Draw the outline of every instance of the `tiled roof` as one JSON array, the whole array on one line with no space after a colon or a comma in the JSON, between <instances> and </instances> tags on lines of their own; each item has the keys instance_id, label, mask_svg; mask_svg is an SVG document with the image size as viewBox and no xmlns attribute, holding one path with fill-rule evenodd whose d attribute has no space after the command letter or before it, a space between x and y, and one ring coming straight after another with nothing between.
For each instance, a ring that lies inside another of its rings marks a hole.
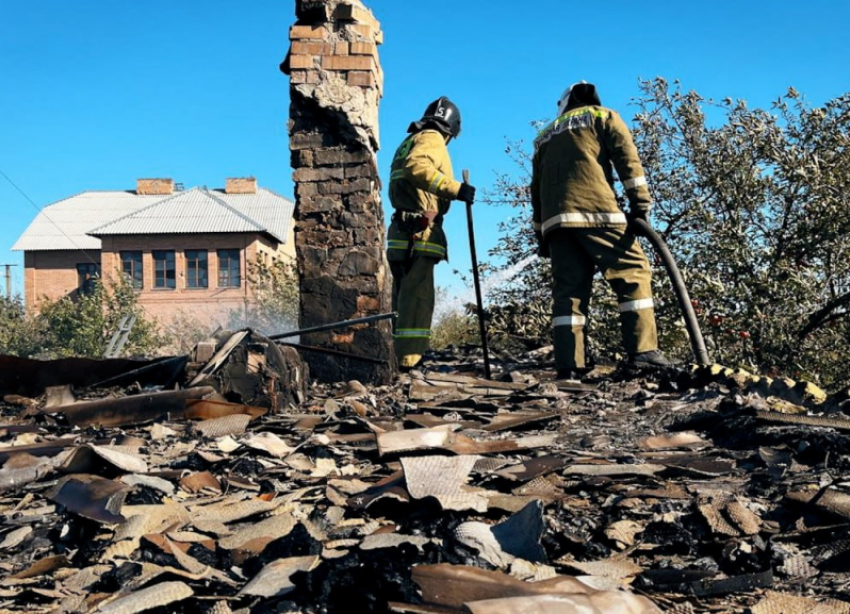
<instances>
[{"instance_id":1,"label":"tiled roof","mask_svg":"<svg viewBox=\"0 0 850 614\"><path fill-rule=\"evenodd\" d=\"M267 189L258 188L256 194L225 194L223 190L209 190L205 188L194 188L165 196L138 195L133 191L97 191L85 192L44 207L12 247L15 251L34 251L78 249L100 249L100 236L110 235L141 234L265 232L282 243L286 241L295 203Z\"/></svg>"}]
</instances>

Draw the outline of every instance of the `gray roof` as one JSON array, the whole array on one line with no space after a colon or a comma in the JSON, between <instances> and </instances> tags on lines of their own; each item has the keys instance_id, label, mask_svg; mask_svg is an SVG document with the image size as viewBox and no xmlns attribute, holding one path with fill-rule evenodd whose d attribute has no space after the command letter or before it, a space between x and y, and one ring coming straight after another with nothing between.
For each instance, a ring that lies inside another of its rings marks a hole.
<instances>
[{"instance_id":1,"label":"gray roof","mask_svg":"<svg viewBox=\"0 0 850 614\"><path fill-rule=\"evenodd\" d=\"M205 188L195 188L165 196L138 195L133 191L92 191L79 194L44 207L11 248L20 251L35 251L81 249L101 249L100 236L135 234L182 234L251 232L266 233L282 243L286 243L295 203L265 188L258 188L256 194L225 194L223 190L209 190Z\"/></svg>"}]
</instances>

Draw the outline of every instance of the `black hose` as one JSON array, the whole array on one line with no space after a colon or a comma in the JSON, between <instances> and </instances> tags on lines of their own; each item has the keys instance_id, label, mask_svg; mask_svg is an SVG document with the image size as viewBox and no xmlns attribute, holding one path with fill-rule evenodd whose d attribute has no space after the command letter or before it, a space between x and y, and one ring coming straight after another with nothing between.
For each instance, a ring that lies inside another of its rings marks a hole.
<instances>
[{"instance_id":1,"label":"black hose","mask_svg":"<svg viewBox=\"0 0 850 614\"><path fill-rule=\"evenodd\" d=\"M638 218L631 221L630 225L637 230L636 235L645 236L652 245L655 251L660 255L673 287L682 311L696 362L700 365L707 365L711 364L710 360L693 306L677 265L665 242L652 228L646 220Z\"/></svg>"}]
</instances>

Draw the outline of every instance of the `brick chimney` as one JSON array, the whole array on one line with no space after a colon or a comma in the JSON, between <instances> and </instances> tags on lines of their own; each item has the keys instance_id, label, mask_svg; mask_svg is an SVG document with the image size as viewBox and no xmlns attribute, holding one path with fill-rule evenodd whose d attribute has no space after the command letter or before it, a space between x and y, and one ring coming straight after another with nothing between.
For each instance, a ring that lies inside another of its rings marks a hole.
<instances>
[{"instance_id":1,"label":"brick chimney","mask_svg":"<svg viewBox=\"0 0 850 614\"><path fill-rule=\"evenodd\" d=\"M377 49L383 38L379 22L360 0L295 0L297 21L290 29L291 48L280 68L290 76L290 149L296 187L295 244L299 270L301 328L390 312L392 281L384 250L385 228L380 192L376 153L379 147L378 110L383 84ZM352 380L381 384L391 382L395 368L391 323L387 320L339 332L321 332L302 335L301 343L344 353L339 355L304 351L312 379L329 382ZM368 358L364 360L345 357L345 353Z\"/></svg>"},{"instance_id":2,"label":"brick chimney","mask_svg":"<svg viewBox=\"0 0 850 614\"><path fill-rule=\"evenodd\" d=\"M230 194L257 194L257 180L253 177L246 177L244 178L226 178L225 193Z\"/></svg>"},{"instance_id":3,"label":"brick chimney","mask_svg":"<svg viewBox=\"0 0 850 614\"><path fill-rule=\"evenodd\" d=\"M137 181L137 186L136 193L139 195L170 195L174 193L174 183L173 179L167 178L150 178L146 179L140 178Z\"/></svg>"}]
</instances>

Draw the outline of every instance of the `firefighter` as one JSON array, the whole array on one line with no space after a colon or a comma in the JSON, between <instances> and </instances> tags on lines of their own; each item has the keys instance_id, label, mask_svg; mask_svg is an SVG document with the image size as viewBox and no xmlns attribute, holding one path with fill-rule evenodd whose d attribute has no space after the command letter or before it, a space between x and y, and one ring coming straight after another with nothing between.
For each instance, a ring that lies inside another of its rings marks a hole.
<instances>
[{"instance_id":1,"label":"firefighter","mask_svg":"<svg viewBox=\"0 0 850 614\"><path fill-rule=\"evenodd\" d=\"M461 133L461 117L458 108L446 97L441 97L428 105L421 119L410 124L407 137L398 148L392 161L389 194L394 211L388 233L387 255L393 277L392 306L398 315L394 325L394 346L400 369L405 372L418 365L429 346L431 322L435 299L433 268L439 262L447 258L447 244L442 224L452 200L474 202L475 187L454 180L447 144Z\"/></svg>"},{"instance_id":2,"label":"firefighter","mask_svg":"<svg viewBox=\"0 0 850 614\"><path fill-rule=\"evenodd\" d=\"M663 367L671 364L658 349L649 263L627 222L635 218L646 219L652 203L643 169L630 131L617 113L602 106L594 85L583 81L568 88L559 99L557 118L541 131L535 140L531 189L534 228L542 255L551 256L553 279L553 335L557 378L579 378L592 368L586 356L585 333L593 275L598 268L617 295L623 345L628 355L627 364L637 367ZM619 208L614 186L614 169L625 189L629 204L628 214Z\"/></svg>"}]
</instances>

